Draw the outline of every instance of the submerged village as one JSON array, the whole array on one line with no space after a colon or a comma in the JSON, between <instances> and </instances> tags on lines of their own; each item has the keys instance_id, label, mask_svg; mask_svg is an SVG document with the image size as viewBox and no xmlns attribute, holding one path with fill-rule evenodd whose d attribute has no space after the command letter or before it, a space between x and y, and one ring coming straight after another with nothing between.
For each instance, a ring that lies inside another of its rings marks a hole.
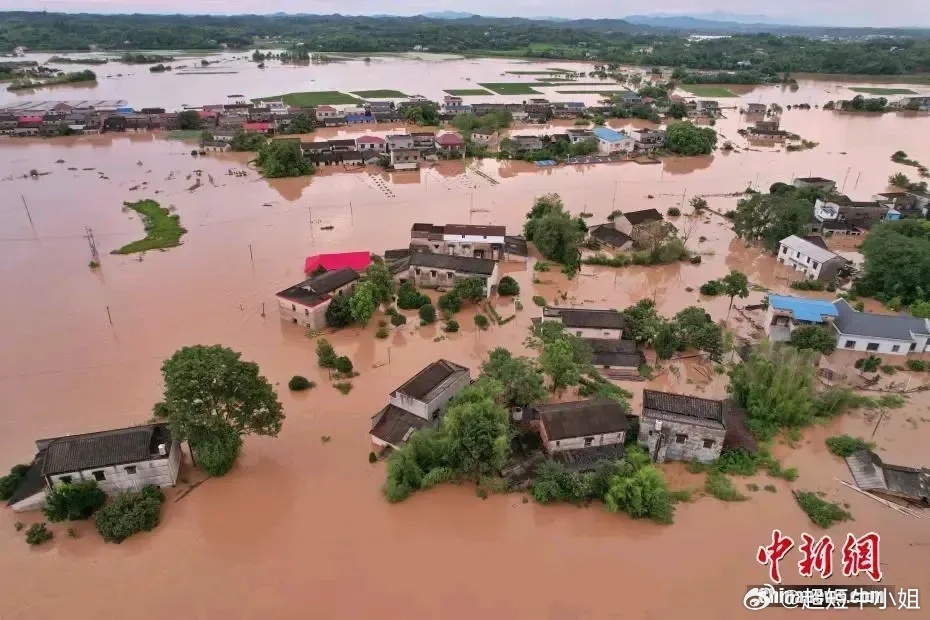
<instances>
[{"instance_id":1,"label":"submerged village","mask_svg":"<svg viewBox=\"0 0 930 620\"><path fill-rule=\"evenodd\" d=\"M130 107L125 100L31 98L0 106L0 149L28 156L6 170L19 220L5 242L16 248L57 238L86 263L66 274L99 282L93 319L83 304L74 315L113 335L98 356L91 353L78 373L112 372L126 388L114 401L136 406L120 418L76 416L57 431L6 443L0 490L8 532L38 551L77 549L67 570L79 570L85 555L148 553L178 528L235 565L234 541L266 551L263 536L286 548L275 514L304 499L277 496L296 458L317 503L346 502L358 511L393 510L398 522L375 517L370 528L425 557L419 527L450 527L450 514L487 508L494 516L469 516L489 530L515 517L528 538L519 544L529 560L545 564L545 530L591 528L583 547L605 544L680 546L696 535L716 536L705 523L714 502L745 548L744 571L776 526L816 535L901 526L911 539L930 502L930 456L904 455L907 440L925 445L930 367L930 199L923 153L876 145L894 173L883 183L812 169L760 183L764 170L738 171L722 190L665 193L634 176L714 155L809 153L828 148L793 132L780 105L689 96L657 80L588 103L529 97L520 102L480 102L478 94L393 97L392 90L340 104L340 93L315 93L325 103L299 105L293 96L229 100L180 110ZM93 230L73 212L47 234L27 182L64 202L95 190L123 205L122 228ZM348 556L369 544L344 515L326 513L334 571L361 570ZM230 540L213 530L226 511L261 512ZM923 121L930 98L916 95L881 105ZM868 105L859 101L795 105L806 114L838 114ZM459 555L499 534L448 532ZM80 149L107 149L106 138L130 140L123 150L95 161ZM303 199L297 183L329 184L323 198ZM395 200L407 184L434 184L431 194ZM767 569L732 586L734 604ZM909 576L906 563L885 569L903 587ZM240 198L263 204L257 213L226 206ZM114 355L118 347L139 346L145 360ZM265 190L274 185L297 196L280 203ZM55 331L62 352L83 339ZM248 506L235 506L239 483L249 486ZM218 256L190 254L201 240ZM894 424L905 429L885 443L882 433ZM361 188L377 197L362 206L355 197ZM126 302L105 291L125 286ZM122 546L89 546L99 538ZM733 513L752 504L762 513Z\"/></svg>"}]
</instances>

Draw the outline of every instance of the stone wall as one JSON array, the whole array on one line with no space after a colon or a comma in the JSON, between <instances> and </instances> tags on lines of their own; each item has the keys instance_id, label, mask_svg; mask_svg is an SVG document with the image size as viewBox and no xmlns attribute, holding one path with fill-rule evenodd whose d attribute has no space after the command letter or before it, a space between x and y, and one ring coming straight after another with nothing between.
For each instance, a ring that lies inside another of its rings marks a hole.
<instances>
[{"instance_id":1,"label":"stone wall","mask_svg":"<svg viewBox=\"0 0 930 620\"><path fill-rule=\"evenodd\" d=\"M724 426L714 427L662 420L662 431L656 431L657 418L643 414L640 424L639 443L645 447L656 462L677 461L692 461L709 462L718 458L722 449L726 432ZM656 454L656 444L662 432L662 445ZM705 440L714 442L705 448Z\"/></svg>"}]
</instances>

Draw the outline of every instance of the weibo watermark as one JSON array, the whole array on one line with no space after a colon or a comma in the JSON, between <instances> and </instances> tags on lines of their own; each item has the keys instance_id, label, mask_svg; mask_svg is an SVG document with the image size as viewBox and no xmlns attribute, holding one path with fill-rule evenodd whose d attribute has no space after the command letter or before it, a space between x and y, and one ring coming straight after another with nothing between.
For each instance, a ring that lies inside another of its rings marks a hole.
<instances>
[{"instance_id":1,"label":"weibo watermark","mask_svg":"<svg viewBox=\"0 0 930 620\"><path fill-rule=\"evenodd\" d=\"M792 549L797 548L801 558L797 561L798 573L801 577L826 579L834 575L834 551L838 548L829 535L816 539L807 533L802 533L799 544L776 528L772 533L771 542L757 548L756 559L759 564L768 568L768 582L758 586L749 586L743 602L746 609L757 610L774 607L810 609L859 609L870 608L920 610L918 588L898 588L880 583L883 577L880 555L880 535L872 531L858 537L849 532L840 548L840 571L844 577L868 576L875 584L866 586L798 585L782 585L781 562L787 558Z\"/></svg>"}]
</instances>

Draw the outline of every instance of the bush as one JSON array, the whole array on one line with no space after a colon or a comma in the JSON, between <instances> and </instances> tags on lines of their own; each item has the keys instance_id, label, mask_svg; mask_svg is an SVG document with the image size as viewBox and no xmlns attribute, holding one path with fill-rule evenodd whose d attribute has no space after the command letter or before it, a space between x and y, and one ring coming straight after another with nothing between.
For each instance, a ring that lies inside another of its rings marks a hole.
<instances>
[{"instance_id":1,"label":"bush","mask_svg":"<svg viewBox=\"0 0 930 620\"><path fill-rule=\"evenodd\" d=\"M195 459L198 465L211 476L223 476L231 470L240 452L242 441L240 435L233 433L226 433L209 440L199 441L192 446Z\"/></svg>"},{"instance_id":2,"label":"bush","mask_svg":"<svg viewBox=\"0 0 930 620\"><path fill-rule=\"evenodd\" d=\"M417 309L430 302L429 297L419 292L415 287L412 282L408 281L399 286L397 298L397 304L399 308L410 310Z\"/></svg>"},{"instance_id":3,"label":"bush","mask_svg":"<svg viewBox=\"0 0 930 620\"><path fill-rule=\"evenodd\" d=\"M671 207L673 208L669 208L667 214L671 217L677 217L681 215L681 213L680 209L676 207Z\"/></svg>"},{"instance_id":4,"label":"bush","mask_svg":"<svg viewBox=\"0 0 930 620\"><path fill-rule=\"evenodd\" d=\"M390 321L391 325L397 327L406 324L407 320L403 314L395 313L391 315Z\"/></svg>"},{"instance_id":5,"label":"bush","mask_svg":"<svg viewBox=\"0 0 930 620\"><path fill-rule=\"evenodd\" d=\"M377 462L378 458L376 454L372 451L373 452L369 452L368 459L369 463L373 464Z\"/></svg>"},{"instance_id":6,"label":"bush","mask_svg":"<svg viewBox=\"0 0 930 620\"><path fill-rule=\"evenodd\" d=\"M826 446L831 453L837 456L845 458L861 450L869 450L874 449L875 445L860 438L848 435L830 436L825 440Z\"/></svg>"},{"instance_id":7,"label":"bush","mask_svg":"<svg viewBox=\"0 0 930 620\"><path fill-rule=\"evenodd\" d=\"M702 295L713 297L721 295L725 292L723 283L718 280L711 280L702 285L699 290Z\"/></svg>"},{"instance_id":8,"label":"bush","mask_svg":"<svg viewBox=\"0 0 930 620\"><path fill-rule=\"evenodd\" d=\"M474 321L477 327L482 330L486 330L489 326L490 321L487 317L481 314L476 314L474 317Z\"/></svg>"},{"instance_id":9,"label":"bush","mask_svg":"<svg viewBox=\"0 0 930 620\"><path fill-rule=\"evenodd\" d=\"M23 478L30 467L29 465L16 465L11 469L9 474L0 478L0 501L6 501L14 494Z\"/></svg>"},{"instance_id":10,"label":"bush","mask_svg":"<svg viewBox=\"0 0 930 620\"><path fill-rule=\"evenodd\" d=\"M460 327L458 323L454 320L451 319L447 321L443 327L443 331L447 333L455 333L459 331Z\"/></svg>"},{"instance_id":11,"label":"bush","mask_svg":"<svg viewBox=\"0 0 930 620\"><path fill-rule=\"evenodd\" d=\"M881 364L881 359L874 355L870 355L856 360L854 367L859 370L870 373L875 372L878 370Z\"/></svg>"},{"instance_id":12,"label":"bush","mask_svg":"<svg viewBox=\"0 0 930 620\"><path fill-rule=\"evenodd\" d=\"M154 417L159 418L164 418L168 417L169 411L167 404L163 401L158 401L153 407L152 413Z\"/></svg>"},{"instance_id":13,"label":"bush","mask_svg":"<svg viewBox=\"0 0 930 620\"><path fill-rule=\"evenodd\" d=\"M836 338L835 333L832 329L819 325L803 325L791 331L790 341L791 345L799 349L809 349L828 355L834 352L836 345Z\"/></svg>"},{"instance_id":14,"label":"bush","mask_svg":"<svg viewBox=\"0 0 930 620\"><path fill-rule=\"evenodd\" d=\"M852 515L838 504L821 499L816 493L803 491L796 491L794 496L798 504L815 524L823 528L827 528L837 522L847 521L852 519Z\"/></svg>"},{"instance_id":15,"label":"bush","mask_svg":"<svg viewBox=\"0 0 930 620\"><path fill-rule=\"evenodd\" d=\"M316 384L302 376L295 375L288 381L288 388L293 391L303 391L314 388Z\"/></svg>"},{"instance_id":16,"label":"bush","mask_svg":"<svg viewBox=\"0 0 930 620\"><path fill-rule=\"evenodd\" d=\"M346 375L352 373L354 368L353 364L350 358L346 356L340 356L336 358L334 367L338 372Z\"/></svg>"},{"instance_id":17,"label":"bush","mask_svg":"<svg viewBox=\"0 0 930 620\"><path fill-rule=\"evenodd\" d=\"M43 508L43 512L50 522L59 522L69 520L80 520L88 518L106 502L106 495L97 485L95 480L56 484L48 495Z\"/></svg>"},{"instance_id":18,"label":"bush","mask_svg":"<svg viewBox=\"0 0 930 620\"><path fill-rule=\"evenodd\" d=\"M319 366L325 368L335 368L337 357L335 350L329 342L324 337L317 340L316 348L316 352Z\"/></svg>"},{"instance_id":19,"label":"bush","mask_svg":"<svg viewBox=\"0 0 930 620\"><path fill-rule=\"evenodd\" d=\"M454 314L460 311L462 306L462 300L459 294L456 290L452 290L439 297L437 304L438 307L445 312L450 314Z\"/></svg>"},{"instance_id":20,"label":"bush","mask_svg":"<svg viewBox=\"0 0 930 620\"><path fill-rule=\"evenodd\" d=\"M777 492L777 487L774 486L776 485L768 484L764 486L764 490L768 492L774 493Z\"/></svg>"},{"instance_id":21,"label":"bush","mask_svg":"<svg viewBox=\"0 0 930 620\"><path fill-rule=\"evenodd\" d=\"M47 529L46 522L31 525L28 529L25 537L28 544L33 546L41 544L52 539L54 535L51 531Z\"/></svg>"},{"instance_id":22,"label":"bush","mask_svg":"<svg viewBox=\"0 0 930 620\"><path fill-rule=\"evenodd\" d=\"M346 381L342 382L333 383L333 387L338 390L341 394L346 395L350 393L353 388L353 383Z\"/></svg>"},{"instance_id":23,"label":"bush","mask_svg":"<svg viewBox=\"0 0 930 620\"><path fill-rule=\"evenodd\" d=\"M801 280L797 281L791 282L790 287L795 290L816 291L821 291L825 290L825 284L818 280Z\"/></svg>"},{"instance_id":24,"label":"bush","mask_svg":"<svg viewBox=\"0 0 930 620\"><path fill-rule=\"evenodd\" d=\"M546 305L546 300L541 296L535 295L537 296L533 296L533 301L537 306L542 307Z\"/></svg>"},{"instance_id":25,"label":"bush","mask_svg":"<svg viewBox=\"0 0 930 620\"><path fill-rule=\"evenodd\" d=\"M497 290L499 295L504 296L514 296L519 295L520 290L519 285L515 279L509 276L504 276L499 282Z\"/></svg>"},{"instance_id":26,"label":"bush","mask_svg":"<svg viewBox=\"0 0 930 620\"><path fill-rule=\"evenodd\" d=\"M880 366L880 371L885 374L892 375L896 374L897 369L894 365L885 364Z\"/></svg>"},{"instance_id":27,"label":"bush","mask_svg":"<svg viewBox=\"0 0 930 620\"><path fill-rule=\"evenodd\" d=\"M713 470L707 477L705 484L705 491L714 497L723 501L743 501L748 498L741 494L735 487L730 479L722 473Z\"/></svg>"},{"instance_id":28,"label":"bush","mask_svg":"<svg viewBox=\"0 0 930 620\"><path fill-rule=\"evenodd\" d=\"M379 327L375 333L375 337L379 339L385 339L388 337L389 333L388 329L385 327Z\"/></svg>"},{"instance_id":29,"label":"bush","mask_svg":"<svg viewBox=\"0 0 930 620\"><path fill-rule=\"evenodd\" d=\"M120 543L134 534L145 531L151 531L159 524L161 505L164 500L164 495L158 487L147 486L140 493L130 492L118 494L105 506L100 510L95 519L95 526L106 542Z\"/></svg>"},{"instance_id":30,"label":"bush","mask_svg":"<svg viewBox=\"0 0 930 620\"><path fill-rule=\"evenodd\" d=\"M419 308L418 313L421 321L421 325L433 324L436 320L436 312L435 308L432 304L428 303Z\"/></svg>"},{"instance_id":31,"label":"bush","mask_svg":"<svg viewBox=\"0 0 930 620\"><path fill-rule=\"evenodd\" d=\"M906 361L906 365L909 370L917 372L922 372L928 370L928 363L922 360L911 359Z\"/></svg>"}]
</instances>

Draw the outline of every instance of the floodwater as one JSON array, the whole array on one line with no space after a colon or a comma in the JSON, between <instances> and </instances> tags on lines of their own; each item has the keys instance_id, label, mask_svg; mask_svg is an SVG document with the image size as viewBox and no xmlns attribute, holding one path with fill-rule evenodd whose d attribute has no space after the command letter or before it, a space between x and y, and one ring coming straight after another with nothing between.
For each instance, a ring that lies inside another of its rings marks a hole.
<instances>
[{"instance_id":1,"label":"floodwater","mask_svg":"<svg viewBox=\"0 0 930 620\"><path fill-rule=\"evenodd\" d=\"M200 477L188 467L156 530L116 545L103 544L89 523L76 524L76 540L56 525L54 542L30 550L12 524L41 517L0 511L0 572L4 577L2 619L164 617L164 606L147 602L153 594L190 618L357 618L383 614L408 618L667 619L686 610L695 618L743 618L746 586L766 581L767 571L753 559L775 527L794 537L816 529L791 500L790 489L813 490L849 504L856 521L831 528L834 537L879 531L886 583L913 588L930 582L927 528L841 486L834 478L849 479L844 463L825 452L823 438L841 432L870 437L878 419L871 413L855 413L806 434L798 446L777 445L777 454L802 474L793 484L775 480L778 493L750 493L752 500L728 505L706 497L678 507L675 524L667 528L607 513L598 507L539 506L511 494L479 500L470 486L444 486L392 507L381 498L384 464L369 465L368 421L393 389L431 360L444 357L476 369L491 348L502 345L520 352L539 295L563 303L617 308L653 296L664 315L700 303L717 319L726 318L728 299L700 299L699 284L738 268L760 285L785 293L792 273L735 239L721 216L674 219L704 263L615 270L588 266L571 282L556 270L537 274L524 262L503 265L521 283L523 308L509 324L479 333L466 311L459 320L462 332L442 337L436 326L420 328L411 321L384 341L374 339L375 324L330 335L338 352L351 356L361 374L347 397L334 390L316 365L313 341L277 318L274 293L300 279L304 256L318 252L386 249L406 246L413 221L495 223L518 231L535 195L558 191L574 213L588 212L600 223L612 209L669 208L706 193L711 207L722 212L735 207L734 192L810 174L840 179L853 199L864 199L884 189L888 175L903 169L888 158L898 148L924 162L930 161L928 117L840 115L817 110L785 112L784 127L821 144L811 151L748 150L735 131L746 123L731 109L717 126L741 151L651 165L631 163L544 170L521 162L449 162L417 172L331 171L313 178L272 181L226 174L247 167L245 155L189 156L190 146L145 134L42 141L0 140L0 270L2 335L0 445L4 466L30 459L35 439L145 421L160 392L159 364L181 346L219 343L243 352L277 386L288 418L278 439L248 438L240 462L227 477L207 480L178 502L173 499ZM904 408L890 411L874 431L880 454L891 463L926 466L930 398L915 393ZM139 256L112 256L108 252L143 235L141 222L120 205L145 196L175 208L188 232L181 247ZM625 384L637 397L643 385L720 397L726 382L707 367L688 361L668 363L650 383ZM836 97L804 84L799 92L756 88L749 97L785 102ZM673 465L667 468L675 488L698 487L702 480ZM298 373L320 384L307 394L289 394L285 382ZM92 227L103 265L93 272L84 227ZM752 333L751 324L735 310L729 324L741 334ZM782 565L786 583L799 582L792 560ZM495 301L502 317L515 313L513 304ZM208 93L217 100L240 89L226 87ZM153 85L148 92L172 96L169 89ZM762 292L736 303L758 303ZM770 618L795 617L774 609Z\"/></svg>"}]
</instances>

